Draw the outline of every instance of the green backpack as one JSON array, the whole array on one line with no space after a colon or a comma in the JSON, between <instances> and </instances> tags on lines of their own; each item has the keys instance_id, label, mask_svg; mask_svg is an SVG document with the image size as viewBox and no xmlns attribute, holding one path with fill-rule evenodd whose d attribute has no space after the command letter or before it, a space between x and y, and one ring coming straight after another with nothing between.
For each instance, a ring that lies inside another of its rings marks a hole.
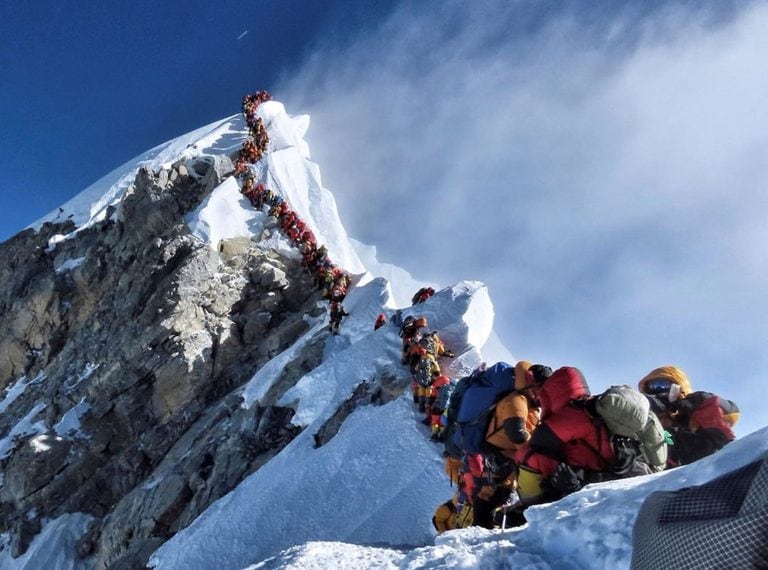
<instances>
[{"instance_id":1,"label":"green backpack","mask_svg":"<svg viewBox=\"0 0 768 570\"><path fill-rule=\"evenodd\" d=\"M659 470L666 464L667 452L664 431L657 417L650 410L650 403L644 395L632 387L625 385L612 386L597 398L596 410L611 434L637 440L642 446L642 451L650 466Z\"/></svg>"},{"instance_id":2,"label":"green backpack","mask_svg":"<svg viewBox=\"0 0 768 570\"><path fill-rule=\"evenodd\" d=\"M433 358L426 356L420 357L416 368L415 377L416 380L419 385L425 388L430 386L433 379L434 362Z\"/></svg>"}]
</instances>

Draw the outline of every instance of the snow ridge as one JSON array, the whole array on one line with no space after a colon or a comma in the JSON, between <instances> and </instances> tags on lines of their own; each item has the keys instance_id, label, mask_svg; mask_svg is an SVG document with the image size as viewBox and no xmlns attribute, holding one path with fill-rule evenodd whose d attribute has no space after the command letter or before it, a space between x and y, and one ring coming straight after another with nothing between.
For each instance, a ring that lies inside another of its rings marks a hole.
<instances>
[{"instance_id":1,"label":"snow ridge","mask_svg":"<svg viewBox=\"0 0 768 570\"><path fill-rule=\"evenodd\" d=\"M327 341L323 362L283 395L278 404L296 409L293 423L304 428L282 451L155 552L149 564L157 569L322 568L528 567L547 568L628 568L631 557L631 531L638 509L649 492L702 483L753 460L768 450L768 428L728 445L724 450L695 464L654 475L590 486L558 502L530 508L527 526L502 532L473 528L448 532L436 538L430 519L434 509L454 492L442 470L441 447L431 442L407 394L380 406L362 406L347 417L337 434L320 448L315 447L314 435L361 383L387 380L408 385L407 371L399 363L400 341L393 323L373 332L373 320L380 311L392 316L420 284L399 268L377 262L374 248L351 241L339 219L333 195L322 187L319 168L312 162L304 137L310 118L289 116L280 102L268 101L259 106L258 113L269 132L270 150L252 169L257 176L289 202L343 268L364 275L344 301L351 315L343 323L340 335ZM221 120L157 147L113 171L57 210L36 222L72 220L78 231L104 218L109 206L118 203L140 166L158 169L185 158L231 153L248 135L240 115ZM493 305L483 283L467 281L443 289L418 307L401 309L400 315L423 314L449 347L459 355L445 370L451 377L465 375L482 360L481 348L493 338ZM186 220L192 234L214 249L223 238L242 237L261 238L265 214L254 211L240 194L235 177L224 180ZM88 516L71 514L47 523L23 557L13 561L7 548L0 552L0 568L82 568L73 547L86 528ZM294 354L324 331L325 322L318 319L295 345L272 359L241 390L243 407L259 405ZM31 421L42 408L36 408L0 444L0 456L10 448L17 433L41 433L44 427ZM55 428L59 436L77 436L83 401ZM0 407L21 396L28 380L21 378L6 391Z\"/></svg>"}]
</instances>

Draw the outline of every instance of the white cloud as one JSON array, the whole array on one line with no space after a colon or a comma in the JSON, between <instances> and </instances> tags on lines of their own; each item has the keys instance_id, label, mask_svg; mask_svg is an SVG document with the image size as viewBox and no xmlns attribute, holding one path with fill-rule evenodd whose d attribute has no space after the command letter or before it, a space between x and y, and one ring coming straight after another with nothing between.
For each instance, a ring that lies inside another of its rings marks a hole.
<instances>
[{"instance_id":1,"label":"white cloud","mask_svg":"<svg viewBox=\"0 0 768 570\"><path fill-rule=\"evenodd\" d=\"M595 385L632 381L657 365L673 361L686 368L699 388L717 391L740 402L749 431L768 422L767 413L751 402L749 389L761 385L766 366L768 268L764 252L768 214L768 78L763 61L768 49L768 6L752 5L733 15L714 13L717 5L667 8L651 14L586 15L565 10L534 14L531 3L479 3L439 2L415 11L402 9L370 36L353 39L343 49L321 46L285 87L288 96L305 98L290 105L313 115L309 141L352 235L377 245L382 256L407 268L418 278L448 283L469 277L487 282L497 311L497 328L516 356L582 366Z\"/></svg>"}]
</instances>

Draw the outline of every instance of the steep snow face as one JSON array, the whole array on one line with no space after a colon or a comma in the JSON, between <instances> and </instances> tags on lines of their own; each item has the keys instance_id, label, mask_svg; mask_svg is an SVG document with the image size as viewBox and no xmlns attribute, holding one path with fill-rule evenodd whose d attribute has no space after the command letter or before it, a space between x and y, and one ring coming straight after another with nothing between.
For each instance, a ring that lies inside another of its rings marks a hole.
<instances>
[{"instance_id":1,"label":"steep snow face","mask_svg":"<svg viewBox=\"0 0 768 570\"><path fill-rule=\"evenodd\" d=\"M389 302L384 279L376 279L351 291L345 302L351 315L343 323L340 335L329 342L323 363L286 392L278 404L296 408L293 423L306 428L288 447L159 550L151 561L159 568L239 568L291 546L314 540L340 540L361 544L422 545L430 542L433 534L430 517L435 506L448 498L452 490L442 471L442 446L429 441L429 429L422 425L408 394L383 406L359 408L344 421L338 434L322 447L314 449L314 435L363 382L377 382L388 376L405 386L410 382L406 368L399 364L401 342L397 326L390 324L374 331L372 325L375 314ZM479 363L479 354L471 339L484 342L490 332L493 312L485 286L477 282L465 282L443 290L418 307L402 312L402 317L414 311L427 316L432 327L444 334L445 342L461 357L443 363L445 372L455 377L466 373ZM271 387L286 360L279 355L273 365L264 366L244 389L244 406L254 406ZM318 333L320 324L309 330L299 345ZM229 537L223 549L211 547L223 535Z\"/></svg>"},{"instance_id":2,"label":"steep snow face","mask_svg":"<svg viewBox=\"0 0 768 570\"><path fill-rule=\"evenodd\" d=\"M371 303L358 302L357 297L366 295L367 290L373 289L373 283L361 289L353 290L350 294L350 322L344 324L345 329L349 324L353 335L358 336L352 345L329 355L321 366L303 378L279 400L278 405L288 405L297 401L294 423L298 425L316 427L319 421L323 421L347 399L361 381L380 377L387 372L407 379L407 371L399 363L401 343L396 326L390 325L376 331L371 330L372 319L353 321L354 314ZM481 311L476 311L477 305L483 305L492 318L492 308L484 286L477 282L466 282L440 292L420 307L420 314L428 315L432 327L440 332L447 345L458 354L468 353L452 363L445 362L441 364L444 372L453 377L464 375L479 363L475 346L469 338L476 335L475 329L490 329L482 319L477 318L473 328L467 327L466 316L479 316Z\"/></svg>"},{"instance_id":3,"label":"steep snow face","mask_svg":"<svg viewBox=\"0 0 768 570\"><path fill-rule=\"evenodd\" d=\"M212 249L217 250L220 241L237 237L251 237L261 231L266 213L255 211L240 193L240 189L235 178L230 177L217 187L213 191L194 212L187 217L187 223L192 233L202 241L206 242Z\"/></svg>"},{"instance_id":4,"label":"steep snow face","mask_svg":"<svg viewBox=\"0 0 768 570\"><path fill-rule=\"evenodd\" d=\"M325 244L333 261L353 273L364 273L365 269L339 218L333 194L322 187L319 167L309 160L309 148L303 137L309 125L308 116L291 117L287 114L283 105L275 101L269 101L259 106L257 112L271 137L266 157L251 168L257 180L280 195L315 234L318 243ZM235 178L228 178L212 193L198 209L187 217L187 222L194 235L216 250L220 240L235 237L260 237L266 217L264 212L258 212L243 198L238 194L239 188Z\"/></svg>"}]
</instances>

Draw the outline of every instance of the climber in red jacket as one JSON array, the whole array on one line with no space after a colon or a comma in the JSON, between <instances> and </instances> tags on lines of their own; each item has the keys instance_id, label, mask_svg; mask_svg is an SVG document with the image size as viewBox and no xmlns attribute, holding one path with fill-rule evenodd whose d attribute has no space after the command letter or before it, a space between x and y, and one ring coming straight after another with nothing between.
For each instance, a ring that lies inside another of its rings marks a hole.
<instances>
[{"instance_id":1,"label":"climber in red jacket","mask_svg":"<svg viewBox=\"0 0 768 570\"><path fill-rule=\"evenodd\" d=\"M538 387L537 391L541 409L541 420L529 441L529 449L520 450L517 455L520 468L518 479L518 493L522 502L529 505L556 499L562 494L552 487L551 482L560 464L596 472L604 471L614 458L610 435L606 429L596 429L595 423L586 408L573 403L586 400L591 394L585 379L579 370L573 367L562 367L546 378L542 373L549 367L534 364L529 371Z\"/></svg>"}]
</instances>

